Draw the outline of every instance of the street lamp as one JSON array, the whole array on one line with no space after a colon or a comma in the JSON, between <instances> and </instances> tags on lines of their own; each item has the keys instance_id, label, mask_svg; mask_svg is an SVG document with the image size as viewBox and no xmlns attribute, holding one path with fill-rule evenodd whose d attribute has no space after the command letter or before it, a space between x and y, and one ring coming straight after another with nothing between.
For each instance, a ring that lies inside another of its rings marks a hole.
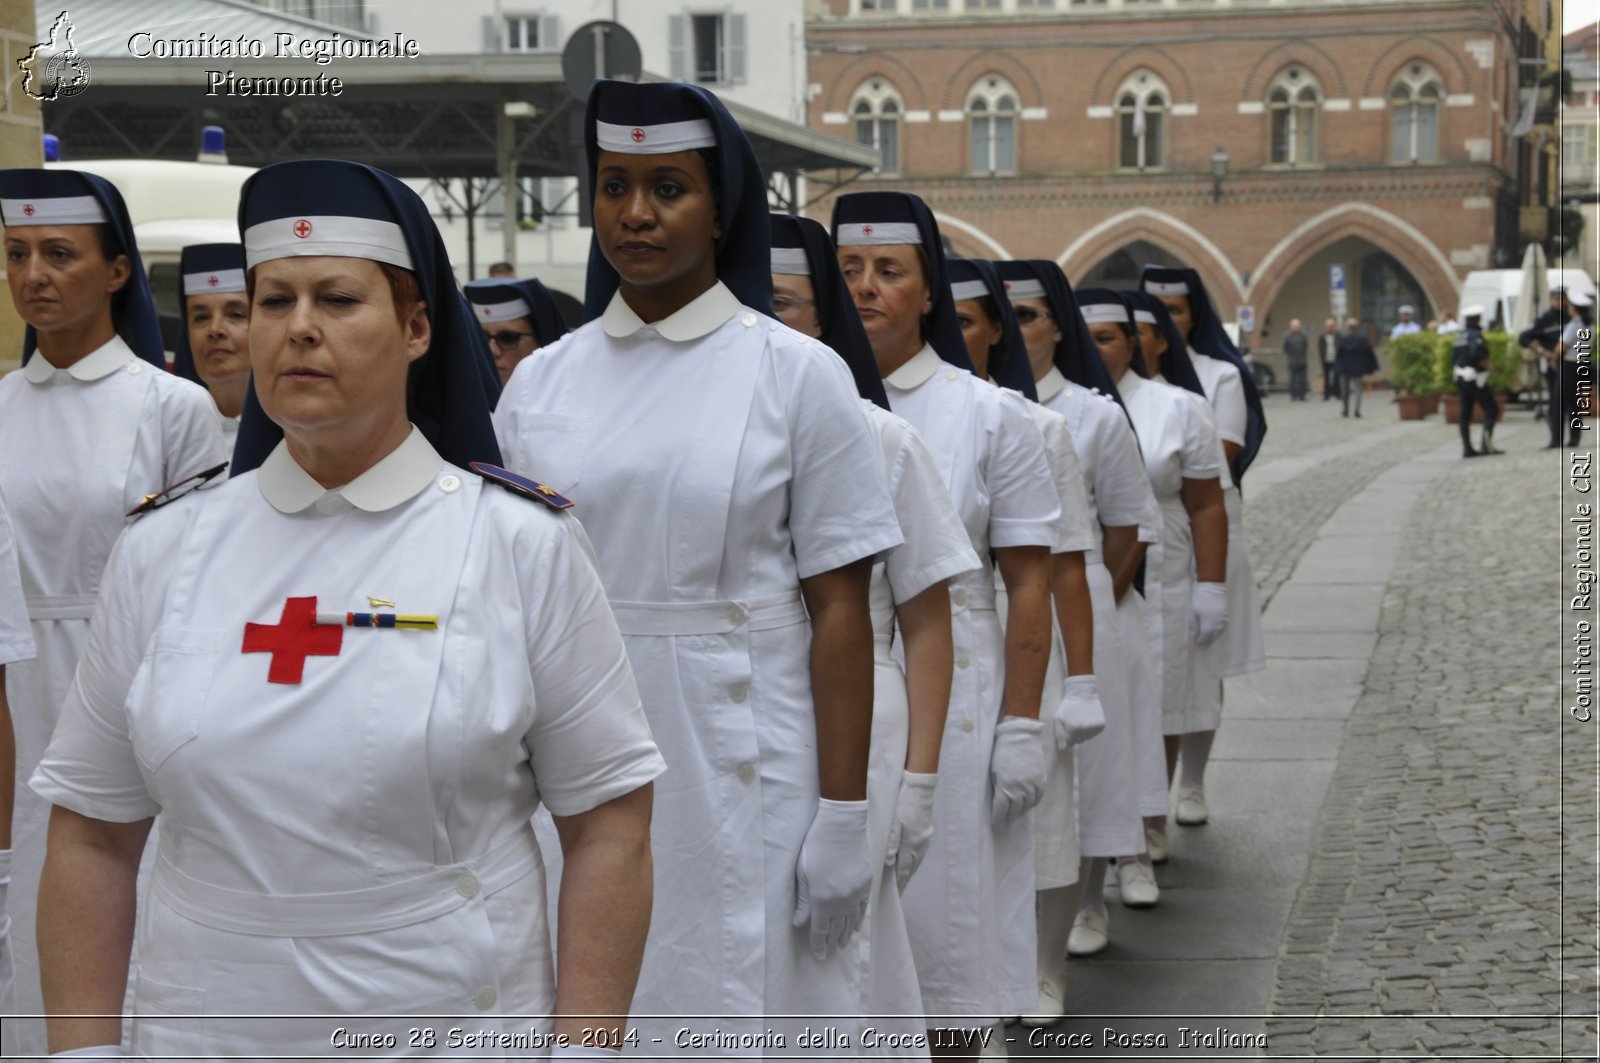
<instances>
[{"instance_id":1,"label":"street lamp","mask_svg":"<svg viewBox=\"0 0 1600 1063\"><path fill-rule=\"evenodd\" d=\"M1219 146L1212 156L1210 162L1211 174L1213 178L1213 203L1220 202L1223 181L1226 177L1230 160L1225 150Z\"/></svg>"}]
</instances>

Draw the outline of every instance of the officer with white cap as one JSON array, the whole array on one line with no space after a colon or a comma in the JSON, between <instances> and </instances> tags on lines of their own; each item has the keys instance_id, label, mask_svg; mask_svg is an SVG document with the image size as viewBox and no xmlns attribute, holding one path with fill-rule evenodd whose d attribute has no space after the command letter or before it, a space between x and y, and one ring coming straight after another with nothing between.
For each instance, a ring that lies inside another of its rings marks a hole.
<instances>
[{"instance_id":1,"label":"officer with white cap","mask_svg":"<svg viewBox=\"0 0 1600 1063\"><path fill-rule=\"evenodd\" d=\"M1490 352L1482 331L1483 306L1472 303L1461 308L1464 326L1452 345L1453 375L1459 398L1458 424L1465 458L1503 453L1492 445L1492 436L1498 410L1490 384ZM1475 404L1483 410L1483 425L1480 448L1475 451L1470 442L1470 425Z\"/></svg>"}]
</instances>

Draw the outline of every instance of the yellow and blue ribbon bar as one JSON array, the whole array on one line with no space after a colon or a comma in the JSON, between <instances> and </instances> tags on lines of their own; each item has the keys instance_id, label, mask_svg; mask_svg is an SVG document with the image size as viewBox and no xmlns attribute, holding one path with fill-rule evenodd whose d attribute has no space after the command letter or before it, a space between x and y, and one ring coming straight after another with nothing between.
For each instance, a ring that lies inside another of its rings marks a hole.
<instances>
[{"instance_id":1,"label":"yellow and blue ribbon bar","mask_svg":"<svg viewBox=\"0 0 1600 1063\"><path fill-rule=\"evenodd\" d=\"M414 615L387 613L339 612L318 612L316 616L316 624L321 625L362 628L390 628L432 630L438 628L438 617L433 615Z\"/></svg>"}]
</instances>

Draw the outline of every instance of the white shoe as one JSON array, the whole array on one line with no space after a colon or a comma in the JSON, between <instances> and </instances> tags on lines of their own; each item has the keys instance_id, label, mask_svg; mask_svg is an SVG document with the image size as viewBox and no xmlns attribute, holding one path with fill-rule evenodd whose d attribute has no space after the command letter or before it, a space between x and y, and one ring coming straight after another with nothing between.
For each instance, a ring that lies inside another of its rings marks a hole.
<instances>
[{"instance_id":1,"label":"white shoe","mask_svg":"<svg viewBox=\"0 0 1600 1063\"><path fill-rule=\"evenodd\" d=\"M1065 975L1046 975L1039 978L1039 997L1035 1012L1021 1016L1020 1021L1025 1027L1043 1027L1057 1024L1064 1016Z\"/></svg>"},{"instance_id":2,"label":"white shoe","mask_svg":"<svg viewBox=\"0 0 1600 1063\"><path fill-rule=\"evenodd\" d=\"M1108 946L1108 915L1103 905L1096 909L1080 908L1069 935L1067 952L1069 956L1090 956L1102 951Z\"/></svg>"},{"instance_id":3,"label":"white shoe","mask_svg":"<svg viewBox=\"0 0 1600 1063\"><path fill-rule=\"evenodd\" d=\"M1119 860L1117 864L1118 883L1123 905L1132 908L1153 908L1159 901L1160 891L1150 868L1135 860Z\"/></svg>"},{"instance_id":4,"label":"white shoe","mask_svg":"<svg viewBox=\"0 0 1600 1063\"><path fill-rule=\"evenodd\" d=\"M1146 826L1145 831L1148 852L1154 864L1164 864L1168 859L1168 841L1165 829Z\"/></svg>"},{"instance_id":5,"label":"white shoe","mask_svg":"<svg viewBox=\"0 0 1600 1063\"><path fill-rule=\"evenodd\" d=\"M1175 817L1178 824L1188 826L1207 824L1209 817L1209 812L1203 789L1194 788L1181 791L1178 800Z\"/></svg>"}]
</instances>

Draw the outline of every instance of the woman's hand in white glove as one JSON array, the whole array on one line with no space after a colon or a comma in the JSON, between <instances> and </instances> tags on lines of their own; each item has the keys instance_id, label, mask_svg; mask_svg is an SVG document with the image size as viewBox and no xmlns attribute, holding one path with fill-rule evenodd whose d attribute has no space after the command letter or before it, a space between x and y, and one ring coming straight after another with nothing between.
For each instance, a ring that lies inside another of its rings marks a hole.
<instances>
[{"instance_id":1,"label":"woman's hand in white glove","mask_svg":"<svg viewBox=\"0 0 1600 1063\"><path fill-rule=\"evenodd\" d=\"M1043 722L1037 719L1004 715L996 729L990 767L993 792L991 811L991 824L997 831L1035 806L1041 798L1046 778L1046 769L1041 741Z\"/></svg>"},{"instance_id":2,"label":"woman's hand in white glove","mask_svg":"<svg viewBox=\"0 0 1600 1063\"><path fill-rule=\"evenodd\" d=\"M836 801L820 799L818 811L802 844L796 869L797 905L792 924L798 928L810 924L810 947L814 956L821 961L848 942L864 918L873 872L868 841L867 801Z\"/></svg>"},{"instance_id":3,"label":"woman's hand in white glove","mask_svg":"<svg viewBox=\"0 0 1600 1063\"><path fill-rule=\"evenodd\" d=\"M897 889L903 893L910 878L920 864L933 836L934 802L937 779L937 773L922 774L905 771L897 794L895 811L885 858L885 866L893 866Z\"/></svg>"},{"instance_id":4,"label":"woman's hand in white glove","mask_svg":"<svg viewBox=\"0 0 1600 1063\"><path fill-rule=\"evenodd\" d=\"M1225 633L1229 618L1228 602L1225 583L1211 582L1196 582L1193 587L1190 606L1189 631L1190 638L1201 647L1209 646Z\"/></svg>"},{"instance_id":5,"label":"woman's hand in white glove","mask_svg":"<svg viewBox=\"0 0 1600 1063\"><path fill-rule=\"evenodd\" d=\"M1093 675L1068 676L1063 683L1063 694L1054 716L1054 733L1058 751L1063 751L1071 746L1083 743L1099 734L1106 727L1106 717L1098 695L1097 678Z\"/></svg>"}]
</instances>

